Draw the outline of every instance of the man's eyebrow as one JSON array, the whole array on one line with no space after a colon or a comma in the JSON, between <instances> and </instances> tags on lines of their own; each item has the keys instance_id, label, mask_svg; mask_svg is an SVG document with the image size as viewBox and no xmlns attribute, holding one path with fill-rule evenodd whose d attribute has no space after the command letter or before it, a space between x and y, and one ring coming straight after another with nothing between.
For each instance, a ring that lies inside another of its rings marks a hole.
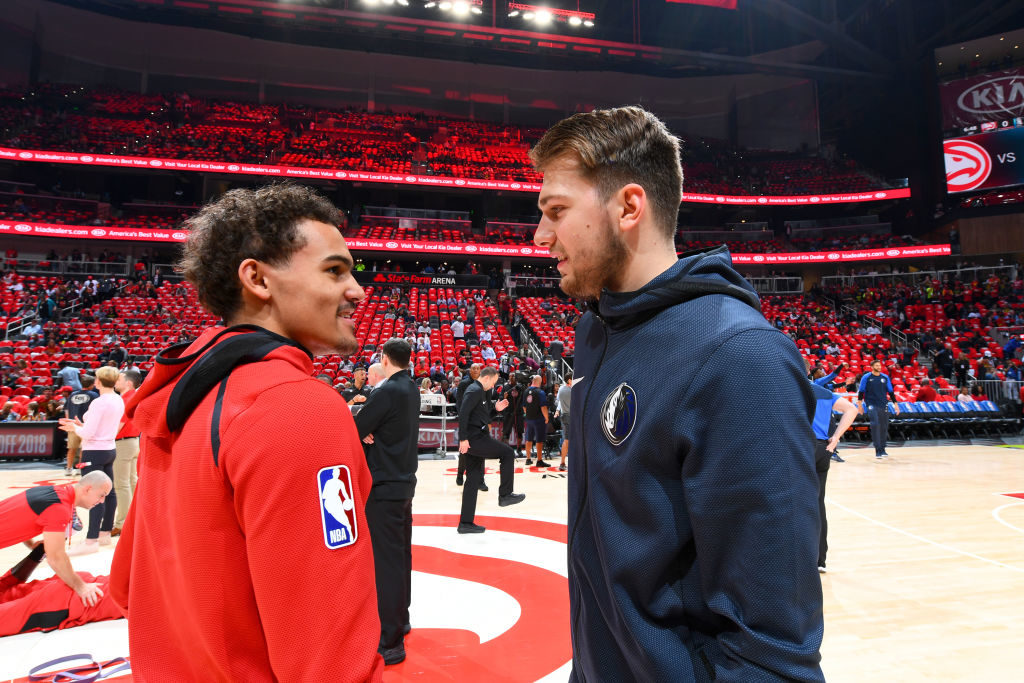
<instances>
[{"instance_id":1,"label":"man's eyebrow","mask_svg":"<svg viewBox=\"0 0 1024 683\"><path fill-rule=\"evenodd\" d=\"M338 254L334 254L324 258L323 263L335 261L342 261L350 270L353 266L353 262L352 259L343 255Z\"/></svg>"},{"instance_id":2,"label":"man's eyebrow","mask_svg":"<svg viewBox=\"0 0 1024 683\"><path fill-rule=\"evenodd\" d=\"M560 199L564 200L570 198L566 195L558 194L554 194L552 195L548 195L541 198L538 203L539 206L542 207L551 201L556 199Z\"/></svg>"}]
</instances>

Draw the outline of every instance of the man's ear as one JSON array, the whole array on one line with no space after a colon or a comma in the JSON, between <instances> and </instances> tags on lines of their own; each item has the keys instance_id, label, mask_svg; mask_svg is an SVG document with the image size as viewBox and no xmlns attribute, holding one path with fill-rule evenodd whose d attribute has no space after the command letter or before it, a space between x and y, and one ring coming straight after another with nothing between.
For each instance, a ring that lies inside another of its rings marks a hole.
<instances>
[{"instance_id":1,"label":"man's ear","mask_svg":"<svg viewBox=\"0 0 1024 683\"><path fill-rule=\"evenodd\" d=\"M238 276L241 284L243 297L253 297L262 302L270 300L270 290L266 275L267 265L255 259L249 258L240 263L238 270Z\"/></svg>"},{"instance_id":2,"label":"man's ear","mask_svg":"<svg viewBox=\"0 0 1024 683\"><path fill-rule=\"evenodd\" d=\"M636 229L641 220L648 211L648 201L645 190L639 184L631 183L621 188L616 195L615 217L621 230L628 232Z\"/></svg>"}]
</instances>

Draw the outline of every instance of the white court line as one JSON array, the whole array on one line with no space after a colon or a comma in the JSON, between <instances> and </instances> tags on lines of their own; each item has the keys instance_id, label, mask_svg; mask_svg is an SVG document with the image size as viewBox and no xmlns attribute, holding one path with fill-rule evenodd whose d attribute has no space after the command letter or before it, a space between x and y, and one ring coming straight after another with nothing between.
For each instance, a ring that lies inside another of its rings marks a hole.
<instances>
[{"instance_id":1,"label":"white court line","mask_svg":"<svg viewBox=\"0 0 1024 683\"><path fill-rule=\"evenodd\" d=\"M853 515L884 528L911 538L955 553L1024 574L1024 568L1013 566L953 547L912 533L872 518L834 501L826 496L826 501L830 504Z\"/></svg>"},{"instance_id":2,"label":"white court line","mask_svg":"<svg viewBox=\"0 0 1024 683\"><path fill-rule=\"evenodd\" d=\"M1024 501L1019 501L1021 502L1009 503L993 510L992 515L995 520L1007 527L1023 534L1024 534L1024 530L1005 521L1001 516L1001 511L1007 508L1024 505Z\"/></svg>"}]
</instances>

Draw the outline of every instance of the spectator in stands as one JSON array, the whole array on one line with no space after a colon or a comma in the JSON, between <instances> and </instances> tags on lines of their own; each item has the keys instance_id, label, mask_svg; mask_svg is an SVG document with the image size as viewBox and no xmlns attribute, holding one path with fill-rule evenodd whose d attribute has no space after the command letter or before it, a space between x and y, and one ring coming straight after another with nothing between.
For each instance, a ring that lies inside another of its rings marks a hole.
<instances>
[{"instance_id":1,"label":"spectator in stands","mask_svg":"<svg viewBox=\"0 0 1024 683\"><path fill-rule=\"evenodd\" d=\"M30 401L26 406L25 413L21 416L21 421L39 421L45 418L44 414L39 409L38 401Z\"/></svg>"},{"instance_id":2,"label":"spectator in stands","mask_svg":"<svg viewBox=\"0 0 1024 683\"><path fill-rule=\"evenodd\" d=\"M1013 334L1003 347L1003 355L1004 359L1013 359L1016 355L1017 350L1022 347L1022 340L1024 340L1024 335Z\"/></svg>"},{"instance_id":3,"label":"spectator in stands","mask_svg":"<svg viewBox=\"0 0 1024 683\"><path fill-rule=\"evenodd\" d=\"M454 340L464 339L465 333L465 325L460 316L456 316L450 326Z\"/></svg>"},{"instance_id":4,"label":"spectator in stands","mask_svg":"<svg viewBox=\"0 0 1024 683\"><path fill-rule=\"evenodd\" d=\"M26 327L22 330L22 334L28 337L33 337L42 334L43 328L38 320L32 322Z\"/></svg>"},{"instance_id":5,"label":"spectator in stands","mask_svg":"<svg viewBox=\"0 0 1024 683\"><path fill-rule=\"evenodd\" d=\"M971 400L976 401L987 401L988 397L984 394L980 385L974 384L971 388Z\"/></svg>"},{"instance_id":6,"label":"spectator in stands","mask_svg":"<svg viewBox=\"0 0 1024 683\"><path fill-rule=\"evenodd\" d=\"M1021 381L1022 378L1020 365L1017 361L1011 361L1004 374L1006 381Z\"/></svg>"},{"instance_id":7,"label":"spectator in stands","mask_svg":"<svg viewBox=\"0 0 1024 683\"><path fill-rule=\"evenodd\" d=\"M485 345L481 353L482 360L496 360L496 355L493 349L490 345Z\"/></svg>"},{"instance_id":8,"label":"spectator in stands","mask_svg":"<svg viewBox=\"0 0 1024 683\"><path fill-rule=\"evenodd\" d=\"M446 380L446 377L443 366L440 360L437 360L431 368L429 376L432 381L439 383Z\"/></svg>"},{"instance_id":9,"label":"spectator in stands","mask_svg":"<svg viewBox=\"0 0 1024 683\"><path fill-rule=\"evenodd\" d=\"M961 386L958 394L957 399L960 403L972 403L973 399L971 395L971 391L968 386Z\"/></svg>"},{"instance_id":10,"label":"spectator in stands","mask_svg":"<svg viewBox=\"0 0 1024 683\"><path fill-rule=\"evenodd\" d=\"M986 355L984 359L978 362L975 374L976 379L980 381L996 379L991 364L991 352L987 350L985 352Z\"/></svg>"},{"instance_id":11,"label":"spectator in stands","mask_svg":"<svg viewBox=\"0 0 1024 683\"><path fill-rule=\"evenodd\" d=\"M81 389L80 372L78 368L69 365L68 361L63 360L59 362L59 369L57 373L61 385L68 386L75 390Z\"/></svg>"},{"instance_id":12,"label":"spectator in stands","mask_svg":"<svg viewBox=\"0 0 1024 683\"><path fill-rule=\"evenodd\" d=\"M19 420L19 415L15 410L17 404L8 400L0 411L0 421L5 422L13 422Z\"/></svg>"},{"instance_id":13,"label":"spectator in stands","mask_svg":"<svg viewBox=\"0 0 1024 683\"><path fill-rule=\"evenodd\" d=\"M432 380L428 377L424 377L420 382L419 387L419 394L426 394L435 393L431 390L433 390Z\"/></svg>"},{"instance_id":14,"label":"spectator in stands","mask_svg":"<svg viewBox=\"0 0 1024 683\"><path fill-rule=\"evenodd\" d=\"M933 364L940 375L947 378L951 378L954 373L954 361L950 344L945 344L934 357ZM925 342L922 340L922 351L925 351Z\"/></svg>"},{"instance_id":15,"label":"spectator in stands","mask_svg":"<svg viewBox=\"0 0 1024 683\"><path fill-rule=\"evenodd\" d=\"M956 359L953 364L953 372L955 379L956 386L966 386L968 381L968 375L970 371L970 363L963 351L958 351Z\"/></svg>"},{"instance_id":16,"label":"spectator in stands","mask_svg":"<svg viewBox=\"0 0 1024 683\"><path fill-rule=\"evenodd\" d=\"M914 402L929 402L938 400L938 394L932 386L931 380L927 379L923 379L921 382L920 387L914 398Z\"/></svg>"},{"instance_id":17,"label":"spectator in stands","mask_svg":"<svg viewBox=\"0 0 1024 683\"><path fill-rule=\"evenodd\" d=\"M45 410L46 420L51 421L58 421L63 415L63 410L59 401L55 399L51 399L46 402Z\"/></svg>"}]
</instances>

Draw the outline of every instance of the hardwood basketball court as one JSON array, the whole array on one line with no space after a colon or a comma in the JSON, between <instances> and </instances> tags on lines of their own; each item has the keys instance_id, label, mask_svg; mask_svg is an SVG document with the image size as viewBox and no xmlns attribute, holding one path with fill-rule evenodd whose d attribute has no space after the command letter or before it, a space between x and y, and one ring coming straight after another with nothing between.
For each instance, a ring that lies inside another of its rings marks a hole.
<instances>
[{"instance_id":1,"label":"hardwood basketball court","mask_svg":"<svg viewBox=\"0 0 1024 683\"><path fill-rule=\"evenodd\" d=\"M870 449L843 448L844 463L831 464L827 499L830 530L827 574L821 574L826 620L822 664L828 681L966 681L1015 679L1024 664L1024 449L991 446L891 447L891 458L877 462ZM492 491L480 495L477 520L490 528L481 536L459 536L454 529L462 490L454 484L454 461L422 460L415 503L413 629L407 641L408 660L385 674L388 681L565 681L569 656L565 559L566 479L553 472L528 471L517 474L515 490L527 493L527 500L513 509L496 506L497 473L486 475ZM33 633L0 639L0 680L22 680L32 666L67 653L87 652L105 658L128 654L126 621L114 621L45 634ZM43 463L0 465L0 497L43 481L63 482L62 471ZM73 561L77 569L105 574L112 553L108 550ZM0 567L6 568L25 555L21 546L0 550ZM40 569L34 579L52 575L48 568Z\"/></svg>"}]
</instances>

